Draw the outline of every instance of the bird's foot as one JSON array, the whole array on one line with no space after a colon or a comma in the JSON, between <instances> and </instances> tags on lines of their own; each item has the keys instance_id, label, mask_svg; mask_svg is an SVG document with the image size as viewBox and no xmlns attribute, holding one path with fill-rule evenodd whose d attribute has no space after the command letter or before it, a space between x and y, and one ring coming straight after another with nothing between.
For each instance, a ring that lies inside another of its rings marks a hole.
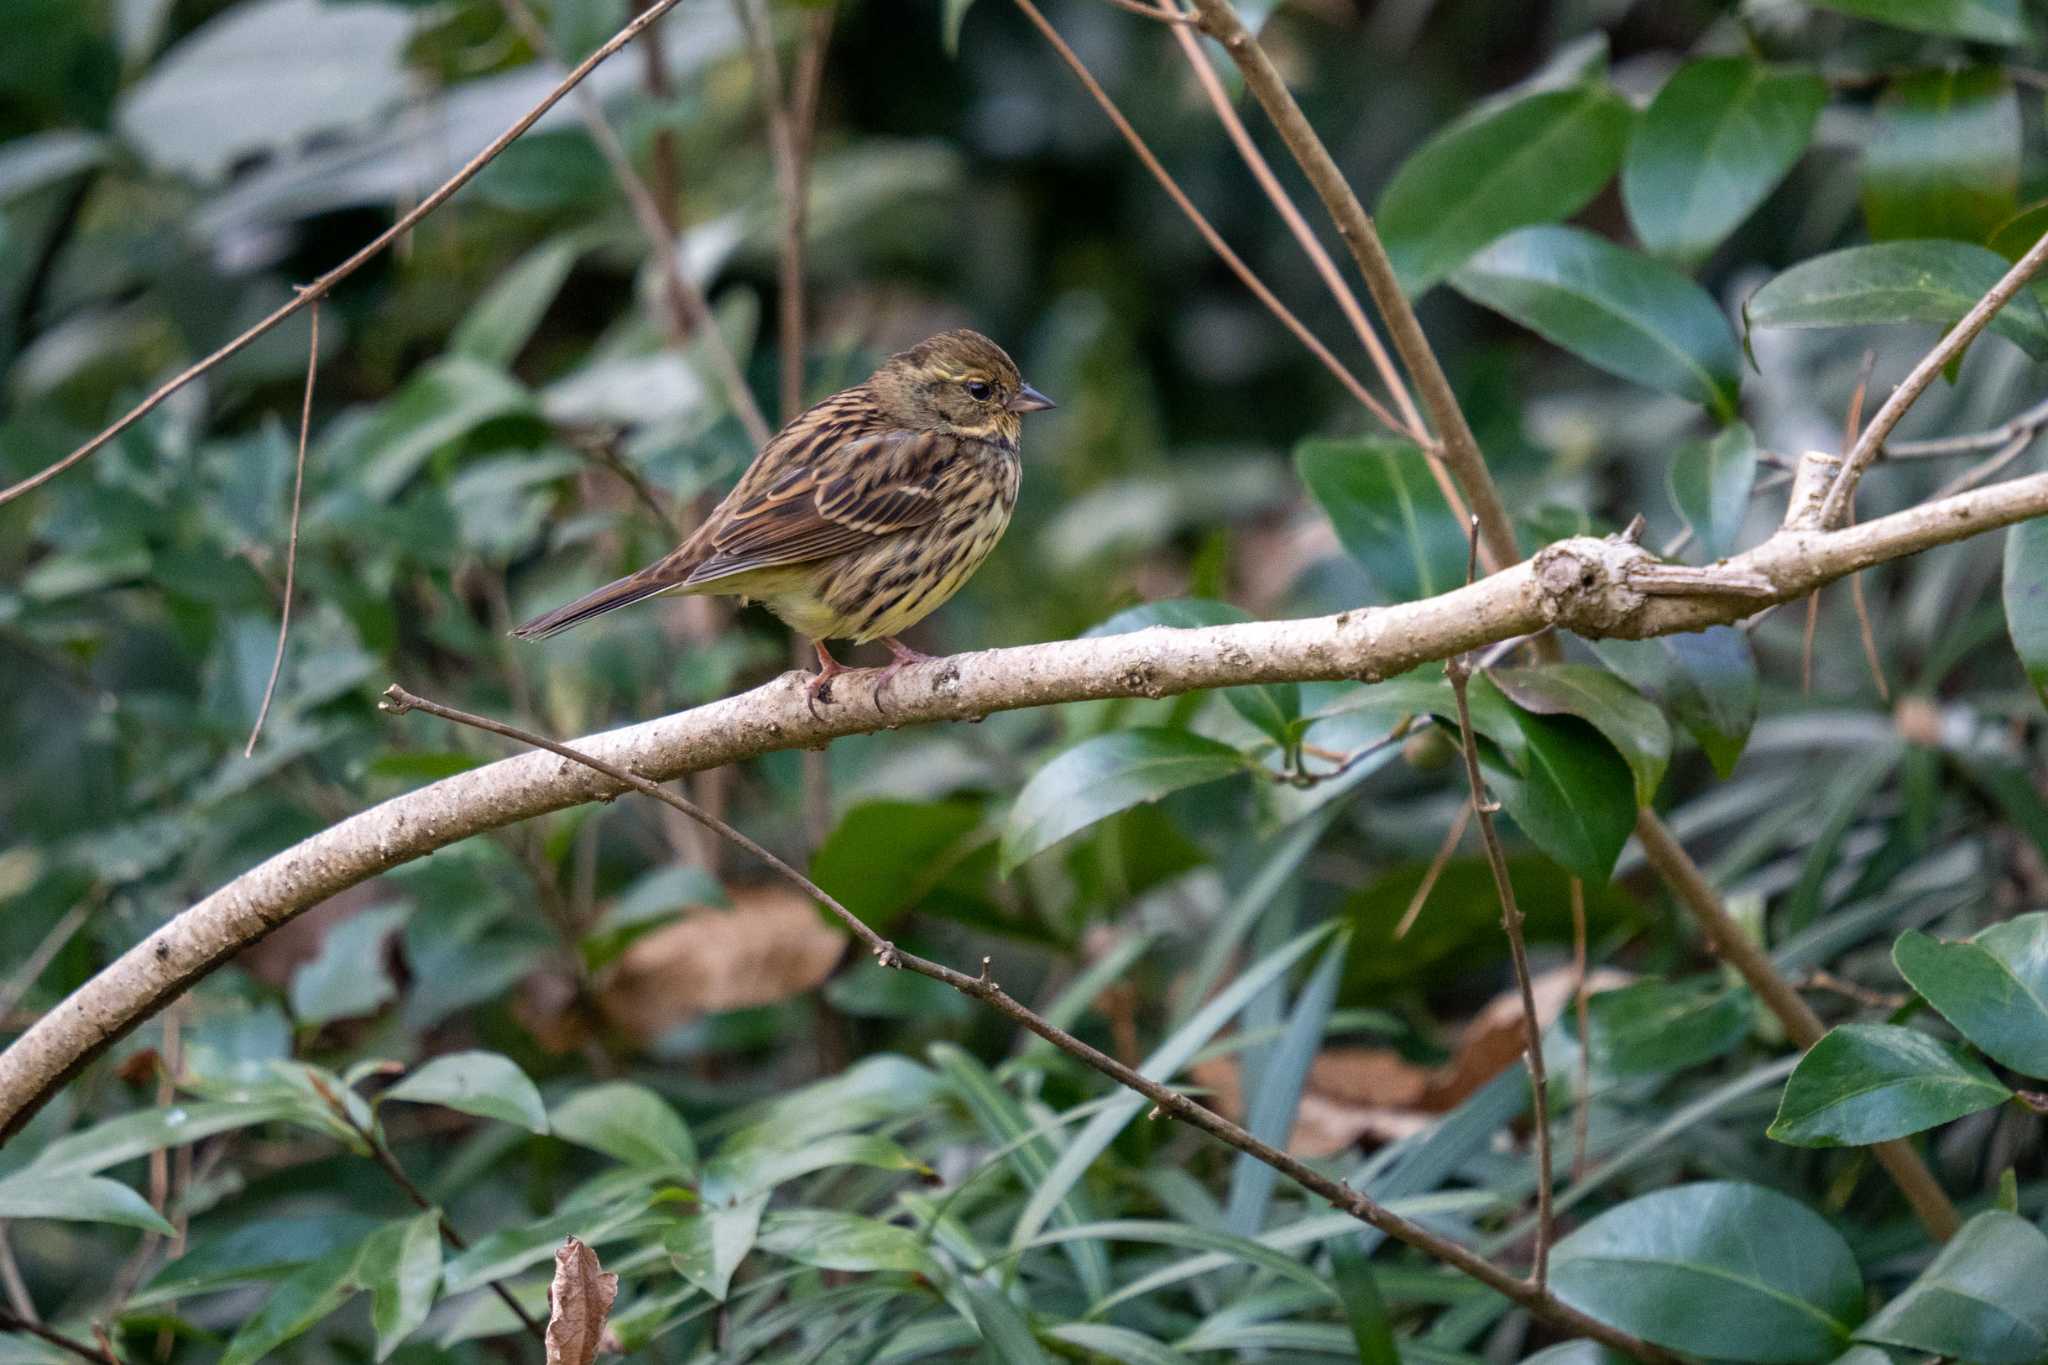
<instances>
[{"instance_id":1,"label":"bird's foot","mask_svg":"<svg viewBox=\"0 0 2048 1365\"><path fill-rule=\"evenodd\" d=\"M929 661L934 657L913 649L894 637L884 637L883 642L893 656L892 662L881 670L873 689L872 699L878 710L887 710L884 696L898 673L909 665Z\"/></svg>"},{"instance_id":2,"label":"bird's foot","mask_svg":"<svg viewBox=\"0 0 2048 1365\"><path fill-rule=\"evenodd\" d=\"M812 677L806 688L807 705L814 719L823 719L818 710L819 701L832 704L831 686L833 681L839 674L849 671L830 654L822 641L813 642L820 664L819 672Z\"/></svg>"}]
</instances>

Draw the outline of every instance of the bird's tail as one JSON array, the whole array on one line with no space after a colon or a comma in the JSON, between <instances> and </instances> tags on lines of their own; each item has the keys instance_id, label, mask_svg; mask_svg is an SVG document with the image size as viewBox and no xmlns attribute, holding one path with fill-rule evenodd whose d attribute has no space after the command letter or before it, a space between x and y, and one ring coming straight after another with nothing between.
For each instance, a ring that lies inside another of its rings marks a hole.
<instances>
[{"instance_id":1,"label":"bird's tail","mask_svg":"<svg viewBox=\"0 0 2048 1365\"><path fill-rule=\"evenodd\" d=\"M676 588L678 584L672 579L650 575L643 572L617 580L517 627L512 633L516 637L532 640L544 639L597 616Z\"/></svg>"}]
</instances>

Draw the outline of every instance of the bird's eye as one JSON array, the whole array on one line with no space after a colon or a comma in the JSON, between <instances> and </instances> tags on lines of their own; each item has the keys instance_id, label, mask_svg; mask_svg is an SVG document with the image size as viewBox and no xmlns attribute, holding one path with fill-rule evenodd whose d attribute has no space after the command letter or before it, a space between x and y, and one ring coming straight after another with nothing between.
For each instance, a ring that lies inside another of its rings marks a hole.
<instances>
[{"instance_id":1,"label":"bird's eye","mask_svg":"<svg viewBox=\"0 0 2048 1365\"><path fill-rule=\"evenodd\" d=\"M977 401L984 401L988 400L992 392L991 386L983 380L975 379L966 382L964 387L971 397Z\"/></svg>"}]
</instances>

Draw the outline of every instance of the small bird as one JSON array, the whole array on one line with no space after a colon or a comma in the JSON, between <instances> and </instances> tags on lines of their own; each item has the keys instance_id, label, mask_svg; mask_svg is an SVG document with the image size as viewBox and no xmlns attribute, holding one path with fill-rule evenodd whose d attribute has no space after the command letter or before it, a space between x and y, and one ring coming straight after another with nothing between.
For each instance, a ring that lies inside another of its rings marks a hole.
<instances>
[{"instance_id":1,"label":"small bird","mask_svg":"<svg viewBox=\"0 0 2048 1365\"><path fill-rule=\"evenodd\" d=\"M843 667L826 648L826 639L883 640L894 657L874 685L878 702L899 669L927 658L895 637L948 600L985 560L1010 521L1019 488L1021 414L1056 406L1024 380L1010 357L986 336L964 329L940 333L886 360L866 382L834 394L800 414L766 444L736 485L681 546L661 560L516 628L518 637L539 640L616 608L664 593L731 595L758 602L813 643L821 667L806 689L813 713Z\"/></svg>"}]
</instances>

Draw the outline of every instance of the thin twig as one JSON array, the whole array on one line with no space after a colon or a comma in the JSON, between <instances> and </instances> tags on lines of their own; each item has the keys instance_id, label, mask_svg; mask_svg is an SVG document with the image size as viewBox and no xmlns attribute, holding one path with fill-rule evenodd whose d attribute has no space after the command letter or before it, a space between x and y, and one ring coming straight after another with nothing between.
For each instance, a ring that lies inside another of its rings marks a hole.
<instances>
[{"instance_id":1,"label":"thin twig","mask_svg":"<svg viewBox=\"0 0 2048 1365\"><path fill-rule=\"evenodd\" d=\"M0 1220L0 1288L4 1288L6 1300L18 1317L27 1322L40 1322L40 1317L14 1254L8 1234L6 1220Z\"/></svg>"},{"instance_id":2,"label":"thin twig","mask_svg":"<svg viewBox=\"0 0 2048 1365\"><path fill-rule=\"evenodd\" d=\"M117 1358L108 1350L84 1342L6 1309L0 1309L0 1333L19 1333L33 1336L80 1357L104 1365L119 1365Z\"/></svg>"},{"instance_id":3,"label":"thin twig","mask_svg":"<svg viewBox=\"0 0 2048 1365\"><path fill-rule=\"evenodd\" d=\"M313 1083L331 1109L363 1142L378 1165L417 1208L435 1215L442 1238L458 1252L466 1250L469 1245L441 1208L414 1182L390 1149L372 1130L358 1120L342 1097L329 1091L316 1077ZM545 1327L529 1313L500 1280L488 1280L489 1287L534 1338L546 1348Z\"/></svg>"},{"instance_id":4,"label":"thin twig","mask_svg":"<svg viewBox=\"0 0 2048 1365\"><path fill-rule=\"evenodd\" d=\"M1862 478L1895 427L1930 384L1978 336L2012 297L2048 262L2048 232L2037 241L1912 370L1887 399L1849 451L1821 509L1821 526L1832 527L1841 522Z\"/></svg>"},{"instance_id":5,"label":"thin twig","mask_svg":"<svg viewBox=\"0 0 2048 1365\"><path fill-rule=\"evenodd\" d=\"M1145 3L1141 0L1106 0L1112 6L1164 24L1185 27L1197 26L1196 16Z\"/></svg>"},{"instance_id":6,"label":"thin twig","mask_svg":"<svg viewBox=\"0 0 2048 1365\"><path fill-rule=\"evenodd\" d=\"M708 299L684 267L663 210L639 174L595 97L586 90L578 91L577 112L626 199L637 224L650 247L661 279L664 321L671 345L680 350L693 336L700 341L730 406L756 446L766 444L772 433L736 358L716 324ZM542 59L560 63L549 36L524 0L499 0L506 15Z\"/></svg>"},{"instance_id":7,"label":"thin twig","mask_svg":"<svg viewBox=\"0 0 2048 1365\"><path fill-rule=\"evenodd\" d=\"M2020 436L2034 439L2048 423L2048 401L2044 401L2024 411L1997 428L1949 437L1905 442L1890 442L1883 447L1882 458L1890 460L1945 457L1997 448Z\"/></svg>"},{"instance_id":8,"label":"thin twig","mask_svg":"<svg viewBox=\"0 0 2048 1365\"><path fill-rule=\"evenodd\" d=\"M1391 431L1405 436L1403 425L1270 290L1228 244L1184 192L1093 75L1030 0L1013 0L1083 85L1158 184L1213 251L1279 322L1300 341L1348 392Z\"/></svg>"},{"instance_id":9,"label":"thin twig","mask_svg":"<svg viewBox=\"0 0 2048 1365\"><path fill-rule=\"evenodd\" d=\"M990 1007L1114 1081L1150 1099L1158 1109L1267 1164L1350 1215L1476 1279L1556 1326L1591 1337L1639 1359L1666 1363L1674 1358L1654 1345L1591 1318L1559 1301L1546 1288L1521 1280L1460 1245L1398 1215L1368 1197L1257 1138L1229 1120L1056 1027L1010 996L991 975L986 958L978 976L900 950L820 887L747 836L660 785L627 770L544 737L433 702L393 684L380 706L397 715L414 709L551 752L676 809L754 854L833 914L883 967L906 970L940 982Z\"/></svg>"},{"instance_id":10,"label":"thin twig","mask_svg":"<svg viewBox=\"0 0 2048 1365\"><path fill-rule=\"evenodd\" d=\"M1532 1085L1532 1118L1537 1160L1537 1217L1531 1283L1540 1292L1546 1292L1550 1246L1553 1240L1551 1135L1548 1120L1547 1070L1542 1053L1542 1033L1522 929L1523 917L1518 907L1504 850L1491 816L1498 807L1487 797L1467 696L1472 664L1469 654L1460 654L1446 661L1445 674L1453 690L1458 719L1461 749L1474 812L1495 885L1522 1002L1526 1060ZM1467 573L1468 584L1476 572L1479 546L1477 522L1473 519Z\"/></svg>"},{"instance_id":11,"label":"thin twig","mask_svg":"<svg viewBox=\"0 0 2048 1365\"><path fill-rule=\"evenodd\" d=\"M1472 813L1470 803L1463 803L1459 808L1413 896L1391 935L1395 942L1403 940L1412 929L1442 873L1461 842Z\"/></svg>"},{"instance_id":12,"label":"thin twig","mask_svg":"<svg viewBox=\"0 0 2048 1365\"><path fill-rule=\"evenodd\" d=\"M1874 627L1868 605L1863 575L1857 574L1850 577L1852 604L1858 623L1863 652L1881 699L1889 703L1890 691L1876 644ZM1859 367L1858 377L1846 411L1843 450L1854 447L1860 429L1868 382L1874 367L1876 356L1874 349L1866 349ZM1854 523L1854 509L1849 508L1849 522Z\"/></svg>"},{"instance_id":13,"label":"thin twig","mask_svg":"<svg viewBox=\"0 0 2048 1365\"><path fill-rule=\"evenodd\" d=\"M1801 665L1801 691L1803 696L1811 696L1814 674L1815 646L1821 590L1817 590L1806 598L1806 610L1802 642Z\"/></svg>"},{"instance_id":14,"label":"thin twig","mask_svg":"<svg viewBox=\"0 0 2048 1365\"><path fill-rule=\"evenodd\" d=\"M1952 479L1933 494L1931 500L1937 501L1977 486L2008 466L2030 447L2038 433L2029 432L2015 437L1993 456L1971 467Z\"/></svg>"},{"instance_id":15,"label":"thin twig","mask_svg":"<svg viewBox=\"0 0 2048 1365\"><path fill-rule=\"evenodd\" d=\"M564 433L570 446L617 477L643 506L656 518L676 541L680 542L687 534L686 529L646 479L623 455L618 448L620 432L615 428L603 431L572 431Z\"/></svg>"},{"instance_id":16,"label":"thin twig","mask_svg":"<svg viewBox=\"0 0 2048 1365\"><path fill-rule=\"evenodd\" d=\"M312 404L317 380L320 308L317 300L310 306L310 332L307 367L297 445L280 624L273 660L257 716L245 746L245 759L252 756L272 703L285 655L295 587L295 573L301 517L304 475Z\"/></svg>"},{"instance_id":17,"label":"thin twig","mask_svg":"<svg viewBox=\"0 0 2048 1365\"><path fill-rule=\"evenodd\" d=\"M103 899L103 891L95 891L76 902L56 921L0 991L0 1019L11 1015L54 958L72 938Z\"/></svg>"},{"instance_id":18,"label":"thin twig","mask_svg":"<svg viewBox=\"0 0 2048 1365\"><path fill-rule=\"evenodd\" d=\"M1760 1001L1777 1017L1791 1041L1801 1048L1811 1048L1826 1032L1824 1025L1771 960L1727 912L1706 876L1655 813L1644 809L1638 813L1636 832L1649 862L1697 922L1720 957L1739 972ZM1935 1241L1948 1241L1962 1221L1952 1203L1912 1147L1900 1139L1872 1145L1872 1151Z\"/></svg>"},{"instance_id":19,"label":"thin twig","mask_svg":"<svg viewBox=\"0 0 2048 1365\"><path fill-rule=\"evenodd\" d=\"M61 459L0 492L2 505L44 484L95 453L190 382L250 345L253 341L328 292L406 234L417 223L449 199L599 66L680 1L658 0L573 69L537 103L433 192L352 256L296 292L295 296L239 335L168 380L111 425Z\"/></svg>"},{"instance_id":20,"label":"thin twig","mask_svg":"<svg viewBox=\"0 0 2048 1365\"><path fill-rule=\"evenodd\" d=\"M1580 1045L1574 1079L1575 1096L1571 1177L1574 1186L1583 1180L1586 1170L1589 1141L1590 1095L1590 1025L1587 980L1588 936L1583 879L1574 876L1568 883L1573 936L1573 998L1575 1018Z\"/></svg>"},{"instance_id":21,"label":"thin twig","mask_svg":"<svg viewBox=\"0 0 2048 1365\"><path fill-rule=\"evenodd\" d=\"M1444 456L1480 523L1484 557L1490 570L1497 571L1521 559L1511 520L1448 379L1400 285L1379 234L1330 153L1294 99L1276 66L1227 0L1192 0L1204 30L1222 44L1320 198L1352 255L1389 330L1393 345L1420 393L1421 402L1441 442Z\"/></svg>"}]
</instances>

